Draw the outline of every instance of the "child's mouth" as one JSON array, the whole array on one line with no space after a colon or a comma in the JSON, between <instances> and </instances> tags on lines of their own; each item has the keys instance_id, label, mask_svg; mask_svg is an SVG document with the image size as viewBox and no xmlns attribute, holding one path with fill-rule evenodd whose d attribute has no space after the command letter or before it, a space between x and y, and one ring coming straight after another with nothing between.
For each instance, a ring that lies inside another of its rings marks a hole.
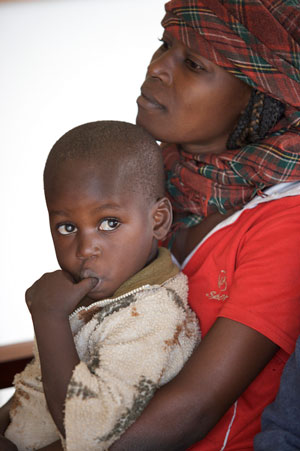
<instances>
[{"instance_id":1,"label":"child's mouth","mask_svg":"<svg viewBox=\"0 0 300 451\"><path fill-rule=\"evenodd\" d=\"M89 278L97 279L97 282L95 286L89 291L92 292L97 291L102 283L103 279L91 269L85 268L87 269L83 269L80 274L80 280L86 279Z\"/></svg>"},{"instance_id":2,"label":"child's mouth","mask_svg":"<svg viewBox=\"0 0 300 451\"><path fill-rule=\"evenodd\" d=\"M100 287L102 283L102 279L98 277L92 276L93 278L97 278L98 282L97 283L90 291L91 292L97 291Z\"/></svg>"}]
</instances>

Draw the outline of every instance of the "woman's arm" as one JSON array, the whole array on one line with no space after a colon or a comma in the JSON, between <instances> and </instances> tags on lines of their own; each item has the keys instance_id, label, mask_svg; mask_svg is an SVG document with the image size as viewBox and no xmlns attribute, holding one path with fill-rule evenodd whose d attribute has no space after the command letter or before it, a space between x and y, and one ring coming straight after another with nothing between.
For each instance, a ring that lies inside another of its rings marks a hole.
<instances>
[{"instance_id":1,"label":"woman's arm","mask_svg":"<svg viewBox=\"0 0 300 451\"><path fill-rule=\"evenodd\" d=\"M184 450L189 446L205 437L234 402L260 372L273 356L278 348L275 344L258 332L244 325L226 318L218 318L216 322L200 344L186 365L176 378L158 391L136 423L111 447L111 451L167 451L175 451Z\"/></svg>"}]
</instances>

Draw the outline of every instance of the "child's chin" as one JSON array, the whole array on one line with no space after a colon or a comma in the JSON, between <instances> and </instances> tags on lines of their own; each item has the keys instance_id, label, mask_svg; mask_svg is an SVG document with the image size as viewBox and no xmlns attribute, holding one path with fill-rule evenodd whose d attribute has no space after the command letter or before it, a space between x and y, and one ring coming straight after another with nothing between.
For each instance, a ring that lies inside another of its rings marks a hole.
<instances>
[{"instance_id":1,"label":"child's chin","mask_svg":"<svg viewBox=\"0 0 300 451\"><path fill-rule=\"evenodd\" d=\"M115 291L106 290L102 289L104 290L92 291L88 293L88 297L95 302L96 301L98 301L109 298L109 297L113 296L114 292Z\"/></svg>"}]
</instances>

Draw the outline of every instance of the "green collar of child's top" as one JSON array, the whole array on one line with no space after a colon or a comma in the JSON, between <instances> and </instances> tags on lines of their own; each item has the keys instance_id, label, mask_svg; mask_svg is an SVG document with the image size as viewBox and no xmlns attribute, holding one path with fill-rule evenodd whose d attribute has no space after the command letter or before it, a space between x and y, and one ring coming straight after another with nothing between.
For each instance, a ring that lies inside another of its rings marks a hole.
<instances>
[{"instance_id":1,"label":"green collar of child's top","mask_svg":"<svg viewBox=\"0 0 300 451\"><path fill-rule=\"evenodd\" d=\"M170 278L178 274L179 270L177 266L173 262L170 254L168 250L164 248L159 248L157 258L132 277L122 284L114 294L112 298L118 297L128 292L136 289L144 285L160 285Z\"/></svg>"}]
</instances>

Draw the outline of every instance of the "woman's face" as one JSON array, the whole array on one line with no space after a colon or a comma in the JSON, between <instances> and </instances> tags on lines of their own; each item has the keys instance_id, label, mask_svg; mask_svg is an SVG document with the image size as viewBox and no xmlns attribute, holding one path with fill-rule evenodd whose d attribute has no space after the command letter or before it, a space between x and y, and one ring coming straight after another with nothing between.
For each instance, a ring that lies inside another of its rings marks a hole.
<instances>
[{"instance_id":1,"label":"woman's face","mask_svg":"<svg viewBox=\"0 0 300 451\"><path fill-rule=\"evenodd\" d=\"M186 150L193 153L219 153L225 150L228 137L233 130L240 114L247 104L250 98L251 88L222 68L206 59L177 40L172 35L165 31L162 45L154 54L150 63L145 80L141 88L141 95L137 98L138 108L137 123L150 132L157 140L172 143L180 144Z\"/></svg>"}]
</instances>

